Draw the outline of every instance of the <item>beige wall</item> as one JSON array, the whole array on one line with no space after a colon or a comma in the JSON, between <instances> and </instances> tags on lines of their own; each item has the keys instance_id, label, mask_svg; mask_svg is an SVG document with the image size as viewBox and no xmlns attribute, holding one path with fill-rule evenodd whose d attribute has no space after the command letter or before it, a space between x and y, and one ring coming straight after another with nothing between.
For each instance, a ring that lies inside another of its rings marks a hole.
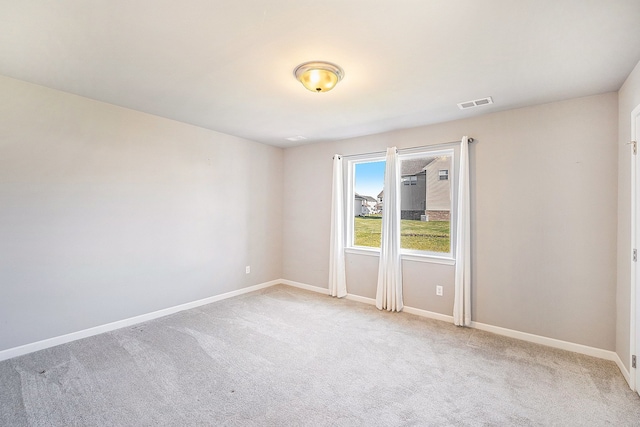
<instances>
[{"instance_id":1,"label":"beige wall","mask_svg":"<svg viewBox=\"0 0 640 427\"><path fill-rule=\"evenodd\" d=\"M472 290L473 320L502 327L609 350L615 350L616 240L616 173L596 173L596 171L615 171L617 166L617 93L600 95L492 114L464 120L340 141L288 148L284 152L284 205L283 278L322 287L327 287L332 154L339 153L345 155L384 150L388 145L403 148L453 141L467 134L478 141L470 146L472 199ZM451 266L404 261L405 305L450 315L452 311L453 270ZM347 254L348 291L357 295L373 297L375 292L377 257ZM317 210L303 210L317 200L325 200ZM444 297L435 297L435 285L444 285Z\"/></svg>"},{"instance_id":2,"label":"beige wall","mask_svg":"<svg viewBox=\"0 0 640 427\"><path fill-rule=\"evenodd\" d=\"M628 260L620 255L616 311L616 220L619 208L618 249L623 253L628 232L628 164L624 150L630 110L640 102L640 70L636 69L620 92L620 121L618 125L618 95L611 93L504 112L442 124L283 150L2 77L0 83L0 281L3 293L0 303L0 350L80 330L283 277L321 287L327 286L331 155L383 151L388 145L404 148L456 140L465 134L476 138L471 150L472 204L473 305L475 321L610 350L615 349L628 367ZM406 305L445 314L452 314L453 267L405 260L403 264ZM378 257L347 254L348 291L356 295L374 297ZM620 168L620 190L616 201L617 175L593 173L615 169ZM444 297L435 297L435 285L445 286ZM253 266L251 275L244 274L245 264Z\"/></svg>"},{"instance_id":3,"label":"beige wall","mask_svg":"<svg viewBox=\"0 0 640 427\"><path fill-rule=\"evenodd\" d=\"M96 326L257 284L281 277L282 197L283 150L3 77L0 79L0 350ZM245 274L245 264L252 267L250 276Z\"/></svg>"},{"instance_id":4,"label":"beige wall","mask_svg":"<svg viewBox=\"0 0 640 427\"><path fill-rule=\"evenodd\" d=\"M631 235L631 147L627 144L631 138L631 111L640 104L640 61L619 91L619 108L618 169L618 246L617 283L616 352L628 370L630 369L630 305Z\"/></svg>"}]
</instances>

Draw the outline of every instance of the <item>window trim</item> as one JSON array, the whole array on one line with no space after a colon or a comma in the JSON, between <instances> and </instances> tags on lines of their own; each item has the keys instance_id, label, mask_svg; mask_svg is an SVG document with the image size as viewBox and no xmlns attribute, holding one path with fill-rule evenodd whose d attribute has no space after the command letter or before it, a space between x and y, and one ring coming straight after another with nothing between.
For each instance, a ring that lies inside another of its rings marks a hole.
<instances>
[{"instance_id":1,"label":"window trim","mask_svg":"<svg viewBox=\"0 0 640 427\"><path fill-rule=\"evenodd\" d=\"M372 154L353 155L345 163L347 170L346 189L345 194L347 198L346 211L347 215L345 252L348 253L375 256L379 256L380 248L361 246L354 245L354 227L355 219L354 215L355 175L355 165L361 163L385 161L386 157L384 153L370 153ZM452 265L455 265L455 241L454 224L457 218L457 205L454 200L455 190L455 180L452 174L449 174L450 196L450 244L448 253L424 251L401 248L401 258L404 260ZM450 156L451 162L450 170L455 170L456 159L454 147L432 147L427 146L404 150L398 153L400 161L407 159L429 156L437 157L442 156Z\"/></svg>"},{"instance_id":2,"label":"window trim","mask_svg":"<svg viewBox=\"0 0 640 427\"><path fill-rule=\"evenodd\" d=\"M403 261L420 262L427 263L449 265L455 265L455 258L446 256L442 256L430 255L433 253L409 253L401 252L401 258ZM379 257L380 253L379 248L357 246L355 247L345 247L345 253L350 254L361 255L375 257Z\"/></svg>"}]
</instances>

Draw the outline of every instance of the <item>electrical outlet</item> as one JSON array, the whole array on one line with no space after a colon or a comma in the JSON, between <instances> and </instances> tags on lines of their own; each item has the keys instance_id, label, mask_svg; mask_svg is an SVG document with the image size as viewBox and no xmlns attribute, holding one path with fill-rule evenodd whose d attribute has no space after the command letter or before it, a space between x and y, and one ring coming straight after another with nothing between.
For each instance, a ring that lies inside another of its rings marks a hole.
<instances>
[{"instance_id":1,"label":"electrical outlet","mask_svg":"<svg viewBox=\"0 0 640 427\"><path fill-rule=\"evenodd\" d=\"M439 296L443 296L443 286L436 286L436 295Z\"/></svg>"},{"instance_id":2,"label":"electrical outlet","mask_svg":"<svg viewBox=\"0 0 640 427\"><path fill-rule=\"evenodd\" d=\"M246 274L250 274L251 270L251 267L250 266L246 266Z\"/></svg>"}]
</instances>

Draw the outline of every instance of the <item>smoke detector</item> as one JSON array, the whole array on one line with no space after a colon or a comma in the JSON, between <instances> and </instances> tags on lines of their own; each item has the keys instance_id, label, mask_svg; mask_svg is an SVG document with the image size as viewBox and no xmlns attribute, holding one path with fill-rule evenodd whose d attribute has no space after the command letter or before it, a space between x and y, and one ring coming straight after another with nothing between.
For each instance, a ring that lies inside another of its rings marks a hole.
<instances>
[{"instance_id":1,"label":"smoke detector","mask_svg":"<svg viewBox=\"0 0 640 427\"><path fill-rule=\"evenodd\" d=\"M460 103L457 104L460 109L463 110L467 109L481 106L486 105L493 104L493 101L491 97L485 97L487 98L475 99L477 100L468 101Z\"/></svg>"}]
</instances>

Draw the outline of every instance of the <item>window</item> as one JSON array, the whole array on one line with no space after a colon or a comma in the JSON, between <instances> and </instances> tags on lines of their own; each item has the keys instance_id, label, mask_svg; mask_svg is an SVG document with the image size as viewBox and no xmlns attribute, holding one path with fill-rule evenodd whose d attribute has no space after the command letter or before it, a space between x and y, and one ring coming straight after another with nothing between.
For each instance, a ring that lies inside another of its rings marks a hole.
<instances>
[{"instance_id":1,"label":"window","mask_svg":"<svg viewBox=\"0 0 640 427\"><path fill-rule=\"evenodd\" d=\"M401 181L403 184L404 185L417 185L417 176L403 176L402 178L401 176Z\"/></svg>"},{"instance_id":2,"label":"window","mask_svg":"<svg viewBox=\"0 0 640 427\"><path fill-rule=\"evenodd\" d=\"M353 208L354 216L352 245L354 246L379 248L381 240L381 220L383 193L385 161L376 160L378 161L358 162L353 165L354 186L353 184L354 203ZM368 203L367 207L372 207L363 211L363 203Z\"/></svg>"},{"instance_id":3,"label":"window","mask_svg":"<svg viewBox=\"0 0 640 427\"><path fill-rule=\"evenodd\" d=\"M449 179L449 171L453 166L453 150L423 150L399 154L401 182L400 190L401 230L401 247L404 254L447 256L452 254L451 233L453 183ZM350 248L380 248L381 219L385 204L383 191L385 163L384 157L348 161L350 182L349 186L352 214L348 240Z\"/></svg>"}]
</instances>

